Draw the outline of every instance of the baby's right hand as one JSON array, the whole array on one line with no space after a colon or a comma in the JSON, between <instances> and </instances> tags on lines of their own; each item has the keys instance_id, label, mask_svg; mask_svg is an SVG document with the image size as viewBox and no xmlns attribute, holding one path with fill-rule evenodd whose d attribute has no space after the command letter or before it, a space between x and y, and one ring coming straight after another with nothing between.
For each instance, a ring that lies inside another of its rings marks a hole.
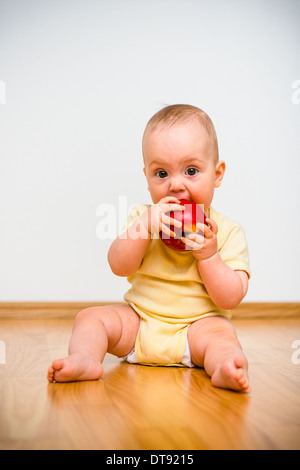
<instances>
[{"instance_id":1,"label":"baby's right hand","mask_svg":"<svg viewBox=\"0 0 300 470\"><path fill-rule=\"evenodd\" d=\"M154 235L159 234L161 231L169 237L174 237L175 233L170 229L170 225L177 226L175 227L181 228L182 226L181 222L173 219L166 214L172 211L183 211L185 207L180 205L180 201L176 198L171 196L162 198L158 203L153 205L143 214L142 218L142 222L146 230L148 230L149 234Z\"/></svg>"}]
</instances>

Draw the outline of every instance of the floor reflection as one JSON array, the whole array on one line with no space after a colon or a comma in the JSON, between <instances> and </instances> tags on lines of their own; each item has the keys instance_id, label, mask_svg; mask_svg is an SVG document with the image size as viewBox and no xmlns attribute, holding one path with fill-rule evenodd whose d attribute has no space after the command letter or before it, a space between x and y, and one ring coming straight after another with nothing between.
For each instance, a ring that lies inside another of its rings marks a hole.
<instances>
[{"instance_id":1,"label":"floor reflection","mask_svg":"<svg viewBox=\"0 0 300 470\"><path fill-rule=\"evenodd\" d=\"M180 449L238 447L247 436L243 436L243 424L251 396L214 388L204 370L172 367L153 367L121 363L106 363L104 377L97 381L62 384L55 383L48 386L48 396L56 412L64 411L66 419L70 419L70 414L77 415L77 421L83 421L92 433L96 434L107 447L103 448L113 448L117 444L119 448Z\"/></svg>"}]
</instances>

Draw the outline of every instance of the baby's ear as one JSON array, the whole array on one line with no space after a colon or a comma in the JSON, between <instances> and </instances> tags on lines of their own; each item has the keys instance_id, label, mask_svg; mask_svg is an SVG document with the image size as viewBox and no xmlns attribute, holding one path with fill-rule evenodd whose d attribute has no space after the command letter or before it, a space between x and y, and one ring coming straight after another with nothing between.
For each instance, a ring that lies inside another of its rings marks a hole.
<instances>
[{"instance_id":1,"label":"baby's ear","mask_svg":"<svg viewBox=\"0 0 300 470\"><path fill-rule=\"evenodd\" d=\"M146 176L146 168L144 166L143 171Z\"/></svg>"},{"instance_id":2,"label":"baby's ear","mask_svg":"<svg viewBox=\"0 0 300 470\"><path fill-rule=\"evenodd\" d=\"M224 161L220 161L216 164L215 171L215 188L216 188L220 187L223 179L226 167L226 165Z\"/></svg>"}]
</instances>

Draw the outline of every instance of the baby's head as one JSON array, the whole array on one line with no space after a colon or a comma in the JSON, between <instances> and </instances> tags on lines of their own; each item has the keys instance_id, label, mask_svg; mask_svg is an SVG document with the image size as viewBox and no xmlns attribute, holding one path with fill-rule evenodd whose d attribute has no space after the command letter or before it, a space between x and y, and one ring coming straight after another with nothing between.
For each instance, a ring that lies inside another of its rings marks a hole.
<instances>
[{"instance_id":1,"label":"baby's head","mask_svg":"<svg viewBox=\"0 0 300 470\"><path fill-rule=\"evenodd\" d=\"M212 154L217 164L219 158L218 141L214 125L209 116L202 110L194 106L188 105L178 104L165 107L154 115L149 121L144 132L143 141L143 149L144 163L146 157L145 155L146 151L145 146L146 138L153 132L159 130L166 130L172 127L183 125L190 122L198 122L198 124L206 130L211 142L212 150Z\"/></svg>"},{"instance_id":2,"label":"baby's head","mask_svg":"<svg viewBox=\"0 0 300 470\"><path fill-rule=\"evenodd\" d=\"M204 205L207 210L214 194L214 188L220 186L225 169L225 163L219 160L218 143L215 128L209 116L199 108L188 105L173 105L162 109L151 118L146 127L143 138L143 155L145 167L144 171L147 178L149 190L154 203L158 202L162 197L173 196L179 199L187 199Z\"/></svg>"}]
</instances>

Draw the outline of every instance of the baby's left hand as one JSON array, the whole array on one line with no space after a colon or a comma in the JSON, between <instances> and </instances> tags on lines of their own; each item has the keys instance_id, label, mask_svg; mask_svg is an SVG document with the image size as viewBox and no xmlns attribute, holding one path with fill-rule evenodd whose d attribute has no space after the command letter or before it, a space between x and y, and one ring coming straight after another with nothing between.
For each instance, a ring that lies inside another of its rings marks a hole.
<instances>
[{"instance_id":1,"label":"baby's left hand","mask_svg":"<svg viewBox=\"0 0 300 470\"><path fill-rule=\"evenodd\" d=\"M217 235L218 231L218 227L215 221L211 219L207 218L206 221L209 225L198 223L197 227L200 233L196 233L190 234L186 237L182 237L181 239L187 246L191 248L194 256L199 260L204 260L209 258L216 254L218 250Z\"/></svg>"}]
</instances>

